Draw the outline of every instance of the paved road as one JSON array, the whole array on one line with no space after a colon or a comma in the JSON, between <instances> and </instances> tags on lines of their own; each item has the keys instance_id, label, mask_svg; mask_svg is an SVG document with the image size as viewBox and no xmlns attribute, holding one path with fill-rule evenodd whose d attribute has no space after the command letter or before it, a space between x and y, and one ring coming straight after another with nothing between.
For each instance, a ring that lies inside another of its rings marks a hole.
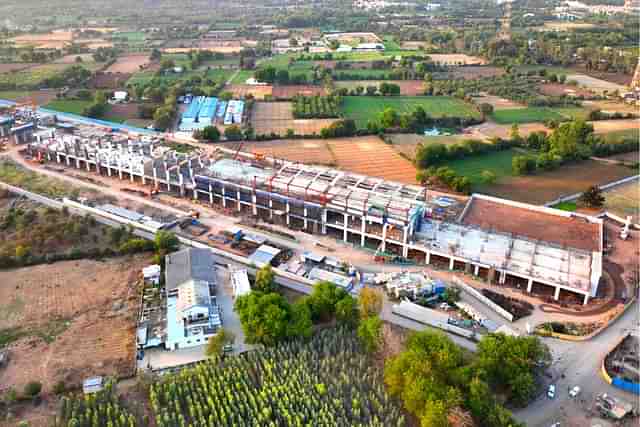
<instances>
[{"instance_id":1,"label":"paved road","mask_svg":"<svg viewBox=\"0 0 640 427\"><path fill-rule=\"evenodd\" d=\"M555 373L553 381L557 388L557 398L551 401L544 394L526 408L515 412L515 416L530 427L549 426L556 422L561 422L564 427L563 414L568 406L578 404L568 396L568 388L578 385L582 388L582 398L591 403L597 395L605 392L609 394L637 404L637 397L607 384L600 374L601 361L608 351L631 329L637 329L639 324L638 301L614 323L593 339L585 342L570 342L549 338L542 339L550 348L553 359L552 369Z\"/></svg>"}]
</instances>

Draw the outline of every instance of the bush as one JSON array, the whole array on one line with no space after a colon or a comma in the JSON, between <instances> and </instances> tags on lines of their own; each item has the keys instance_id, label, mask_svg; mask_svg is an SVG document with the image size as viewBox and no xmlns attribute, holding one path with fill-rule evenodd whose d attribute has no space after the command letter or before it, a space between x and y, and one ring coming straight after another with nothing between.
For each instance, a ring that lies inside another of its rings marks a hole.
<instances>
[{"instance_id":1,"label":"bush","mask_svg":"<svg viewBox=\"0 0 640 427\"><path fill-rule=\"evenodd\" d=\"M519 156L514 156L512 160L512 171L514 175L527 175L535 172L536 162L533 158L528 156L521 155Z\"/></svg>"},{"instance_id":2,"label":"bush","mask_svg":"<svg viewBox=\"0 0 640 427\"><path fill-rule=\"evenodd\" d=\"M42 389L42 385L40 382L34 381L30 381L32 382L27 383L24 388L24 393L25 397L33 398L40 394L40 393Z\"/></svg>"}]
</instances>

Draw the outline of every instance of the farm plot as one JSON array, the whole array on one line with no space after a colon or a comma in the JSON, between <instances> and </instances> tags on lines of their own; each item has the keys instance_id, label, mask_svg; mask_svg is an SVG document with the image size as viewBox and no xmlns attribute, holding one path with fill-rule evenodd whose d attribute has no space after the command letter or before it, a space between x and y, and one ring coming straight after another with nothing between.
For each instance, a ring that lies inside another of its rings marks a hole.
<instances>
[{"instance_id":1,"label":"farm plot","mask_svg":"<svg viewBox=\"0 0 640 427\"><path fill-rule=\"evenodd\" d=\"M499 124L515 124L539 122L544 122L550 120L554 120L558 121L569 120L575 118L586 118L588 111L581 108L558 108L536 107L526 107L528 108L506 109L495 110L492 116L493 121Z\"/></svg>"},{"instance_id":2,"label":"farm plot","mask_svg":"<svg viewBox=\"0 0 640 427\"><path fill-rule=\"evenodd\" d=\"M136 54L134 55L128 55L122 56L117 58L116 62L110 66L105 70L108 73L134 73L139 71L142 69L150 62L148 54Z\"/></svg>"},{"instance_id":3,"label":"farm plot","mask_svg":"<svg viewBox=\"0 0 640 427\"><path fill-rule=\"evenodd\" d=\"M56 111L61 112L71 113L81 115L87 107L93 103L92 101L78 100L57 100L53 100L44 106L44 108Z\"/></svg>"},{"instance_id":4,"label":"farm plot","mask_svg":"<svg viewBox=\"0 0 640 427\"><path fill-rule=\"evenodd\" d=\"M625 113L640 114L640 107L620 102L608 100L590 100L582 102L584 107L591 109L599 109L605 112L613 113L618 112Z\"/></svg>"},{"instance_id":5,"label":"farm plot","mask_svg":"<svg viewBox=\"0 0 640 427\"><path fill-rule=\"evenodd\" d=\"M497 77L504 75L505 73L504 69L496 67L488 66L465 66L463 67L457 67L452 70L448 73L448 78L455 79L461 79L470 80L486 78ZM441 73L434 74L439 77Z\"/></svg>"},{"instance_id":6,"label":"farm plot","mask_svg":"<svg viewBox=\"0 0 640 427\"><path fill-rule=\"evenodd\" d=\"M272 96L276 99L291 99L297 95L310 96L318 95L319 96L324 96L327 94L325 88L321 86L309 85L278 85L273 87Z\"/></svg>"},{"instance_id":7,"label":"farm plot","mask_svg":"<svg viewBox=\"0 0 640 427\"><path fill-rule=\"evenodd\" d=\"M625 130L631 130L640 128L640 120L636 119L627 119L623 120L605 120L592 122L594 128L594 132L598 134L604 134L616 131L617 132Z\"/></svg>"},{"instance_id":8,"label":"farm plot","mask_svg":"<svg viewBox=\"0 0 640 427\"><path fill-rule=\"evenodd\" d=\"M295 134L304 135L308 135L319 134L321 130L336 121L336 119L294 119L293 114L293 107L291 102L256 102L252 110L251 123L257 135L268 135L273 134L285 136L290 128Z\"/></svg>"},{"instance_id":9,"label":"farm plot","mask_svg":"<svg viewBox=\"0 0 640 427\"><path fill-rule=\"evenodd\" d=\"M482 188L485 193L508 199L535 204L543 204L564 196L580 192L592 185L601 185L634 175L638 172L628 167L590 160L564 165L556 170L531 176L510 177L500 180L496 183Z\"/></svg>"},{"instance_id":10,"label":"farm plot","mask_svg":"<svg viewBox=\"0 0 640 427\"><path fill-rule=\"evenodd\" d=\"M91 86L95 88L102 89L113 89L124 88L127 82L133 74L125 73L112 73L96 72L91 81Z\"/></svg>"},{"instance_id":11,"label":"farm plot","mask_svg":"<svg viewBox=\"0 0 640 427\"><path fill-rule=\"evenodd\" d=\"M551 96L560 96L564 95L577 96L581 96L586 98L593 97L593 93L588 90L581 88L575 86L557 83L545 83L538 86L538 90L544 95Z\"/></svg>"},{"instance_id":12,"label":"farm plot","mask_svg":"<svg viewBox=\"0 0 640 427\"><path fill-rule=\"evenodd\" d=\"M40 85L44 80L54 76L69 66L65 64L45 64L43 65L37 65L18 72L0 74L0 86L11 86L19 88L28 88Z\"/></svg>"},{"instance_id":13,"label":"farm plot","mask_svg":"<svg viewBox=\"0 0 640 427\"><path fill-rule=\"evenodd\" d=\"M30 63L2 63L4 64L0 64L0 74L3 73L7 73L21 71L29 68L34 66L34 64Z\"/></svg>"},{"instance_id":14,"label":"farm plot","mask_svg":"<svg viewBox=\"0 0 640 427\"><path fill-rule=\"evenodd\" d=\"M488 62L484 58L462 54L429 54L429 56L433 62L446 65L484 65Z\"/></svg>"},{"instance_id":15,"label":"farm plot","mask_svg":"<svg viewBox=\"0 0 640 427\"><path fill-rule=\"evenodd\" d=\"M622 218L626 218L628 216L632 216L632 221L636 224L640 222L640 184L637 179L628 183L618 186L606 191L604 194L605 198L605 210L606 210Z\"/></svg>"},{"instance_id":16,"label":"farm plot","mask_svg":"<svg viewBox=\"0 0 640 427\"><path fill-rule=\"evenodd\" d=\"M479 113L470 105L460 100L450 97L439 96L421 97L412 97L394 96L390 97L378 96L373 97L367 96L349 96L343 98L342 110L345 117L355 120L358 127L362 128L365 127L368 121L377 119L380 113L387 108L391 108L400 113L410 112L418 106L421 106L430 117L440 117L444 116L469 118L474 117L479 117Z\"/></svg>"},{"instance_id":17,"label":"farm plot","mask_svg":"<svg viewBox=\"0 0 640 427\"><path fill-rule=\"evenodd\" d=\"M526 108L526 106L510 100L497 96L486 94L482 94L482 96L474 97L474 102L477 104L485 103L489 104L493 106L494 110L509 109L513 109Z\"/></svg>"},{"instance_id":18,"label":"farm plot","mask_svg":"<svg viewBox=\"0 0 640 427\"><path fill-rule=\"evenodd\" d=\"M384 82L398 85L400 88L400 94L404 96L417 96L424 95L425 83L421 80L408 80L402 81L390 80L356 80L354 81L337 81L333 83L337 89L346 88L349 90L354 90L358 87L367 88L365 87L372 86L379 87L380 84Z\"/></svg>"},{"instance_id":19,"label":"farm plot","mask_svg":"<svg viewBox=\"0 0 640 427\"><path fill-rule=\"evenodd\" d=\"M94 374L120 377L132 375L135 351L135 313L137 305L137 292L135 288L138 273L146 261L140 257L99 262L86 260L62 262L53 264L0 272L0 314L0 329L4 335L11 334L15 340L8 346L10 359L8 364L0 373L0 384L20 389L29 381L41 381L46 392L51 391L56 382L63 381L68 385L78 385L82 378Z\"/></svg>"},{"instance_id":20,"label":"farm plot","mask_svg":"<svg viewBox=\"0 0 640 427\"><path fill-rule=\"evenodd\" d=\"M512 160L515 155L522 154L512 150L504 150L506 151L492 152L485 155L474 156L458 160L447 162L443 164L449 167L459 174L467 177L471 181L472 185L476 187L482 184L482 174L485 170L493 172L497 178L497 182L501 182L506 177L512 177Z\"/></svg>"},{"instance_id":21,"label":"farm plot","mask_svg":"<svg viewBox=\"0 0 640 427\"><path fill-rule=\"evenodd\" d=\"M622 93L626 92L627 88L623 85L617 84L583 74L567 74L567 81L575 80L578 84L578 85L596 93L602 93L606 92L611 93L618 91Z\"/></svg>"},{"instance_id":22,"label":"farm plot","mask_svg":"<svg viewBox=\"0 0 640 427\"><path fill-rule=\"evenodd\" d=\"M471 137L467 135L429 136L425 136L416 134L391 134L385 135L385 139L391 142L393 148L404 157L413 161L415 157L416 148L420 145L426 145L438 143L441 144L452 144L459 143Z\"/></svg>"},{"instance_id":23,"label":"farm plot","mask_svg":"<svg viewBox=\"0 0 640 427\"><path fill-rule=\"evenodd\" d=\"M411 184L416 184L416 169L414 165L395 151L391 145L385 143L376 136L333 139L326 140L329 148L334 157L338 168L356 173L382 178L388 180Z\"/></svg>"},{"instance_id":24,"label":"farm plot","mask_svg":"<svg viewBox=\"0 0 640 427\"><path fill-rule=\"evenodd\" d=\"M283 139L279 140L265 141L244 144L245 150L255 153L260 153L270 157L284 159L296 162L329 166L335 166L336 162L334 157L327 144L327 141L323 139Z\"/></svg>"},{"instance_id":25,"label":"farm plot","mask_svg":"<svg viewBox=\"0 0 640 427\"><path fill-rule=\"evenodd\" d=\"M262 100L266 97L272 96L273 86L269 85L255 85L237 84L233 84L224 89L234 94L234 98L243 98L248 95L252 95L256 99Z\"/></svg>"}]
</instances>

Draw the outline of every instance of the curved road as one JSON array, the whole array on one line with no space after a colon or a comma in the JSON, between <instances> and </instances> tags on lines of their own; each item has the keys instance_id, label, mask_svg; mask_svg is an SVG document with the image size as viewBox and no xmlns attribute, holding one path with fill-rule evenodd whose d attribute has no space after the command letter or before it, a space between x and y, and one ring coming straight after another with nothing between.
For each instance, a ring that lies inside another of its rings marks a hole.
<instances>
[{"instance_id":1,"label":"curved road","mask_svg":"<svg viewBox=\"0 0 640 427\"><path fill-rule=\"evenodd\" d=\"M546 392L527 407L514 412L516 418L526 423L528 427L549 426L559 421L562 426L569 425L564 420L564 412L570 406L580 404L568 396L568 388L579 385L582 390L580 398L590 404L598 394L605 393L621 398L629 402L636 402L637 408L637 397L614 387L605 382L600 373L601 363L603 358L611 348L631 330L637 330L640 319L637 300L624 314L601 333L589 341L579 342L571 342L550 338L541 338L549 347L553 356L552 370L555 374L552 382L556 385L556 398L552 400L547 398ZM584 412L581 407L578 412Z\"/></svg>"}]
</instances>

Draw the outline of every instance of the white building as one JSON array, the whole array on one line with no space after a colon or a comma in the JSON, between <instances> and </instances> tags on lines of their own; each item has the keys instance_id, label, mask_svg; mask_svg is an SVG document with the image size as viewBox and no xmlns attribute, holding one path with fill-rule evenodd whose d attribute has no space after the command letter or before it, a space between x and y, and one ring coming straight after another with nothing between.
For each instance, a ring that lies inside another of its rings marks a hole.
<instances>
[{"instance_id":1,"label":"white building","mask_svg":"<svg viewBox=\"0 0 640 427\"><path fill-rule=\"evenodd\" d=\"M165 276L167 295L167 335L165 343L165 347L170 350L197 346L206 344L210 337L216 334L221 325L220 311L215 301L216 297L217 273L212 254L209 250L191 248L167 255Z\"/></svg>"}]
</instances>

